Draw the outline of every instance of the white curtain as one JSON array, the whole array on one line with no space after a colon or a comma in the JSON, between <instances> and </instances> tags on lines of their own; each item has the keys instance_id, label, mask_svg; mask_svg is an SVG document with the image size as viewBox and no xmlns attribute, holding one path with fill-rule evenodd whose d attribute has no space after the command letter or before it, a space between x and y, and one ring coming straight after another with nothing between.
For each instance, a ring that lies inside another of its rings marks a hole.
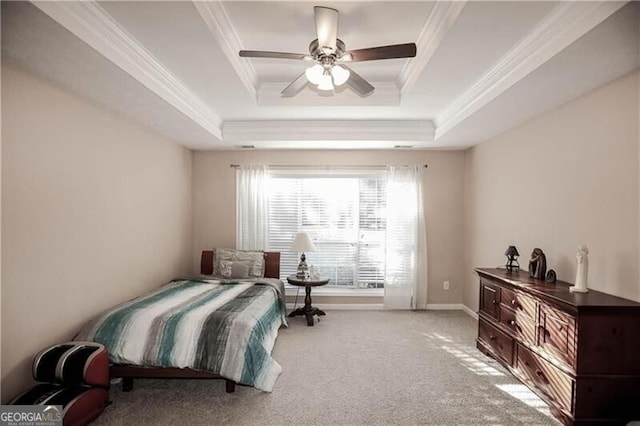
<instances>
[{"instance_id":1,"label":"white curtain","mask_svg":"<svg viewBox=\"0 0 640 426\"><path fill-rule=\"evenodd\" d=\"M386 261L384 307L390 309L426 309L427 295L427 257L426 234L423 206L423 179L423 166L387 166L387 216L386 239Z\"/></svg>"},{"instance_id":2,"label":"white curtain","mask_svg":"<svg viewBox=\"0 0 640 426\"><path fill-rule=\"evenodd\" d=\"M266 250L268 246L269 225L268 214L268 182L269 178L267 166L240 166L236 170L236 248L247 250Z\"/></svg>"}]
</instances>

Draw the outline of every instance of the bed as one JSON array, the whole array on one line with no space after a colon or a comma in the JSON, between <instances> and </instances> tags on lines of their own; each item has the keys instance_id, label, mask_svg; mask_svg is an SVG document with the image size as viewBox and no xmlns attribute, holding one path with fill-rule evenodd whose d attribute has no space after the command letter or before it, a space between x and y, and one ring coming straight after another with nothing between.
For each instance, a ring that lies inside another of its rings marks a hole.
<instances>
[{"instance_id":1,"label":"bed","mask_svg":"<svg viewBox=\"0 0 640 426\"><path fill-rule=\"evenodd\" d=\"M123 391L131 390L135 378L160 378L225 379L227 392L234 392L236 384L251 386L270 393L282 367L270 356L280 326L286 323L286 306L284 300L284 285L279 278L280 252L264 252L264 278L223 279L211 276L214 271L214 251L204 251L201 256L201 276L179 278L149 293L115 307L85 324L75 339L102 343L108 348L111 363L110 374L112 378L122 377Z\"/></svg>"}]
</instances>

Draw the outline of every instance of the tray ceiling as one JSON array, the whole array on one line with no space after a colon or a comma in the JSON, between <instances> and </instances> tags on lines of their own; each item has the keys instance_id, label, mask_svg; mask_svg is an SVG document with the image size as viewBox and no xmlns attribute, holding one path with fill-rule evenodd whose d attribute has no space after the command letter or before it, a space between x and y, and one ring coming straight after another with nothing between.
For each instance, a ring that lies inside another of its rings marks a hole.
<instances>
[{"instance_id":1,"label":"tray ceiling","mask_svg":"<svg viewBox=\"0 0 640 426\"><path fill-rule=\"evenodd\" d=\"M109 1L103 2L2 2L2 61L27 69L134 119L194 149L234 149L242 144L262 148L389 148L407 144L417 149L459 149L476 144L610 80L638 68L640 64L640 4L608 1L576 2L418 2L270 2ZM353 63L352 68L376 87L374 94L363 98L344 86L329 95L308 85L292 98L282 98L279 93L310 64L304 61L239 58L239 49L308 53L308 44L315 36L313 5L333 7L340 11L338 36L351 49L416 41L418 53L415 58Z\"/></svg>"}]
</instances>

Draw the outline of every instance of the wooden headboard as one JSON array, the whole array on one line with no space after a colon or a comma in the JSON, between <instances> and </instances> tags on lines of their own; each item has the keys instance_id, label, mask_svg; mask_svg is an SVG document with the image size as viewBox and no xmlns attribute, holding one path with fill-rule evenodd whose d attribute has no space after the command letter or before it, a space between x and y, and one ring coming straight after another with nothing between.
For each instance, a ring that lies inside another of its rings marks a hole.
<instances>
[{"instance_id":1,"label":"wooden headboard","mask_svg":"<svg viewBox=\"0 0 640 426\"><path fill-rule=\"evenodd\" d=\"M280 278L280 252L265 252L265 278ZM203 251L201 258L201 274L206 275L212 275L213 273L214 251Z\"/></svg>"}]
</instances>

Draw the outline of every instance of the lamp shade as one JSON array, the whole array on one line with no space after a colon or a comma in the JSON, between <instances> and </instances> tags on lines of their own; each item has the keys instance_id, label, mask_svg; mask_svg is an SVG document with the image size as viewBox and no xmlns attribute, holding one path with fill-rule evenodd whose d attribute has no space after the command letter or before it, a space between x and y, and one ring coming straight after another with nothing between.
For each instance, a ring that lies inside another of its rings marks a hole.
<instances>
[{"instance_id":1,"label":"lamp shade","mask_svg":"<svg viewBox=\"0 0 640 426\"><path fill-rule=\"evenodd\" d=\"M310 252L316 250L314 245L308 233L304 232L299 232L296 236L291 247L291 251L304 252Z\"/></svg>"}]
</instances>

